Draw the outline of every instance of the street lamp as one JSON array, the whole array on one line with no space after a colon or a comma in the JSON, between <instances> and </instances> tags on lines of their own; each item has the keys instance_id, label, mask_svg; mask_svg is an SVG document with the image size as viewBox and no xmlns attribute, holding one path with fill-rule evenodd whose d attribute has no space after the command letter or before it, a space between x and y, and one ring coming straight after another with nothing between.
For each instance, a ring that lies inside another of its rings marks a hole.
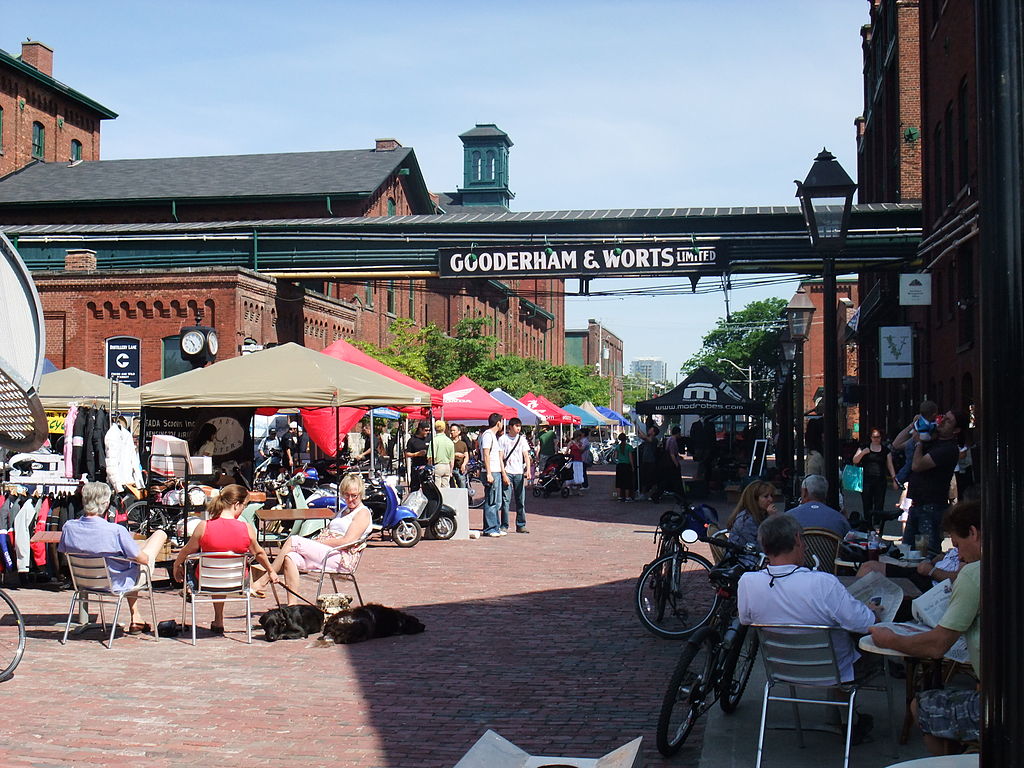
<instances>
[{"instance_id":1,"label":"street lamp","mask_svg":"<svg viewBox=\"0 0 1024 768\"><path fill-rule=\"evenodd\" d=\"M792 361L795 373L794 382L794 414L796 466L796 478L803 478L805 469L804 422L804 380L803 347L809 336L812 319L815 309L814 304L801 286L794 295L785 309L787 324L788 341L784 342L784 354Z\"/></svg>"},{"instance_id":2,"label":"street lamp","mask_svg":"<svg viewBox=\"0 0 1024 768\"><path fill-rule=\"evenodd\" d=\"M857 186L831 153L824 149L816 157L803 183L796 181L798 197L812 245L822 258L823 310L824 395L822 401L824 416L823 456L829 487L827 503L837 509L839 498L837 401L838 395L838 362L837 307L835 267L836 255L842 250L848 233L853 199Z\"/></svg>"},{"instance_id":3,"label":"street lamp","mask_svg":"<svg viewBox=\"0 0 1024 768\"><path fill-rule=\"evenodd\" d=\"M731 360L724 358L718 358L717 363L728 363L741 372L746 374L748 378L748 399L752 400L752 366L744 367L740 366Z\"/></svg>"}]
</instances>

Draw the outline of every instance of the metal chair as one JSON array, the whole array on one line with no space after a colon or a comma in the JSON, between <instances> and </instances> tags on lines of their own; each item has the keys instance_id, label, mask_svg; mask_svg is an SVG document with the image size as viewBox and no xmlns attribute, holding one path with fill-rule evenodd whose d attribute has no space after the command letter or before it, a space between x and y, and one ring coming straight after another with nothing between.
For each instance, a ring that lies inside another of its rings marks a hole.
<instances>
[{"instance_id":1,"label":"metal chair","mask_svg":"<svg viewBox=\"0 0 1024 768\"><path fill-rule=\"evenodd\" d=\"M320 598L323 582L326 576L330 576L333 590L337 592L336 578L340 578L345 581L351 581L355 589L360 606L363 602L355 573L373 527L371 528L364 537L348 544L332 548L323 558L319 571L310 571L310 573L319 573L316 598ZM330 558L341 552L340 561L335 568L328 568Z\"/></svg>"},{"instance_id":2,"label":"metal chair","mask_svg":"<svg viewBox=\"0 0 1024 768\"><path fill-rule=\"evenodd\" d=\"M231 552L207 552L190 555L185 562L185 582L182 592L182 622L184 624L187 604L191 602L192 645L197 645L196 626L196 603L201 602L211 603L218 601L244 602L246 609L246 625L247 643L252 643L252 635L250 555Z\"/></svg>"},{"instance_id":3,"label":"metal chair","mask_svg":"<svg viewBox=\"0 0 1024 768\"><path fill-rule=\"evenodd\" d=\"M847 718L844 757L844 768L848 768L854 712L854 703L859 686L855 683L841 682L836 654L832 639L832 627L813 625L753 625L758 632L761 653L767 675L762 706L761 723L759 732L756 768L761 767L769 701L792 702L799 745L804 746L798 705L803 704L847 708ZM796 688L833 689L845 696L845 700L834 700L796 697ZM772 695L772 689L780 683L789 687L789 696Z\"/></svg>"},{"instance_id":4,"label":"metal chair","mask_svg":"<svg viewBox=\"0 0 1024 768\"><path fill-rule=\"evenodd\" d=\"M836 559L838 555L840 543L840 537L832 531L822 528L808 528L803 531L803 537L806 547L806 558L805 563L806 567L830 573L835 575L837 570ZM811 556L817 556L817 566Z\"/></svg>"},{"instance_id":5,"label":"metal chair","mask_svg":"<svg viewBox=\"0 0 1024 768\"><path fill-rule=\"evenodd\" d=\"M106 647L111 648L118 624L118 620L122 602L126 597L147 595L151 604L153 640L158 640L156 612L152 588L151 571L149 565L141 565L130 559L119 557L102 557L67 554L74 591L72 597L65 629L61 643L66 644L76 606L79 601L93 600L98 603L101 626L105 632L106 625L103 607L105 602L116 600L110 635ZM137 583L130 588L115 590L110 577L108 562L117 562L138 567L139 573Z\"/></svg>"}]
</instances>

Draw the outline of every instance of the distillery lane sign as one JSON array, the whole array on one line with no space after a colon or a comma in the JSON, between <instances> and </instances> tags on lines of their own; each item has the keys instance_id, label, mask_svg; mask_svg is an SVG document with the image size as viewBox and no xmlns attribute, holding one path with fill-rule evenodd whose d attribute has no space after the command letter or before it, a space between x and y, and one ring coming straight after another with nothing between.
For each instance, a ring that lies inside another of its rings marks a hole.
<instances>
[{"instance_id":1,"label":"distillery lane sign","mask_svg":"<svg viewBox=\"0 0 1024 768\"><path fill-rule=\"evenodd\" d=\"M535 245L483 246L455 249L439 249L439 275L443 278L485 277L538 278L557 276L592 278L618 276L662 276L704 274L720 274L727 267L725 255L713 247L697 246L688 241L593 243L575 245L539 246Z\"/></svg>"},{"instance_id":2,"label":"distillery lane sign","mask_svg":"<svg viewBox=\"0 0 1024 768\"><path fill-rule=\"evenodd\" d=\"M139 338L124 336L107 338L105 345L106 377L128 386L137 387L141 385L141 347Z\"/></svg>"}]
</instances>

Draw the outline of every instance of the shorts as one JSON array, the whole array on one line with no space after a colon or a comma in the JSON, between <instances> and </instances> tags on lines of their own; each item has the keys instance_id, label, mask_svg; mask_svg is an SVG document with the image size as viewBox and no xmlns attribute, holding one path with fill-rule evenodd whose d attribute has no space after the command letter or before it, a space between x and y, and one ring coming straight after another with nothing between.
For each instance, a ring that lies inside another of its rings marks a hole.
<instances>
[{"instance_id":1,"label":"shorts","mask_svg":"<svg viewBox=\"0 0 1024 768\"><path fill-rule=\"evenodd\" d=\"M300 572L320 571L324 559L332 548L321 542L316 540L298 536L291 537L292 549L285 557L294 562ZM336 552L328 561L327 570L338 572L346 570L342 565L342 556L341 552Z\"/></svg>"},{"instance_id":2,"label":"shorts","mask_svg":"<svg viewBox=\"0 0 1024 768\"><path fill-rule=\"evenodd\" d=\"M918 697L918 719L923 732L936 737L959 741L977 741L980 736L980 692L976 690L952 689L936 689L920 693Z\"/></svg>"}]
</instances>

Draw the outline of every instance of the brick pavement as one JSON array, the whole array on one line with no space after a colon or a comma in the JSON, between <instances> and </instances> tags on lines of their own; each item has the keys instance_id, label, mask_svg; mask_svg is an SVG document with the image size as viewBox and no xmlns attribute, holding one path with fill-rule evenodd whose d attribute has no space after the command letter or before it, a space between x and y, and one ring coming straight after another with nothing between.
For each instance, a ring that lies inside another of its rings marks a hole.
<instances>
[{"instance_id":1,"label":"brick pavement","mask_svg":"<svg viewBox=\"0 0 1024 768\"><path fill-rule=\"evenodd\" d=\"M181 639L118 638L110 652L99 645L97 631L58 644L70 593L22 589L14 595L31 625L27 653L14 679L0 685L8 710L0 762L6 766L102 766L212 764L224 766L451 766L488 727L535 754L598 756L642 734L647 766L696 764L700 754L700 731L673 761L664 761L654 747L654 728L664 689L678 653L678 644L651 636L640 625L630 602L636 577L653 554L652 529L664 505L618 503L610 499L612 473L596 467L587 497L528 499L530 534L469 541L425 542L405 551L388 542L371 546L360 564L360 583L366 599L409 610L428 626L425 634L322 649L302 640L265 643L260 632L250 647L244 643L244 624L230 604L225 638L201 633L198 648ZM178 616L181 598L170 592L157 596L160 619ZM274 605L271 599L257 602L260 612ZM311 596L316 586L306 581L304 590Z\"/></svg>"}]
</instances>

